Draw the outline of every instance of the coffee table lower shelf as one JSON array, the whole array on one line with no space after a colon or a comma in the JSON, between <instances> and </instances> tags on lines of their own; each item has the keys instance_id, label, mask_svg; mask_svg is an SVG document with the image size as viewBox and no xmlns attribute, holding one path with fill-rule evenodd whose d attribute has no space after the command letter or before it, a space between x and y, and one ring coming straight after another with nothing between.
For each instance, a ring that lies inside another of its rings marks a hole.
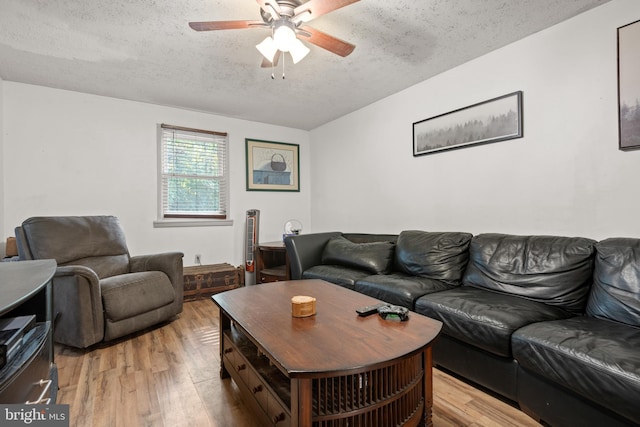
<instances>
[{"instance_id":1,"label":"coffee table lower shelf","mask_svg":"<svg viewBox=\"0 0 640 427\"><path fill-rule=\"evenodd\" d=\"M232 323L230 328L223 331L222 376L230 375L241 391L244 399L261 420L264 426L284 427L309 425L308 420L299 419L305 411L299 407L311 405L311 425L315 427L329 427L416 426L424 424L425 402L423 394L423 383L425 379L424 367L430 365L430 350L420 351L375 367L352 370L345 374L332 376L328 374L305 379L290 378L271 363L268 357L240 330ZM292 407L292 390L296 390L300 397L295 399ZM429 358L426 364L424 358Z\"/></svg>"}]
</instances>

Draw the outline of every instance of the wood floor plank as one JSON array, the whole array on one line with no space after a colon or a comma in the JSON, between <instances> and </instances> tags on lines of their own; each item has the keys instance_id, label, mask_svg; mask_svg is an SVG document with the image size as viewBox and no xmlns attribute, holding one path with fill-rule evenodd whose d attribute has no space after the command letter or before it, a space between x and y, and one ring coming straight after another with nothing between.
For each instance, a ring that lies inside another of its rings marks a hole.
<instances>
[{"instance_id":1,"label":"wood floor plank","mask_svg":"<svg viewBox=\"0 0 640 427\"><path fill-rule=\"evenodd\" d=\"M162 426L162 412L156 390L155 383L153 379L153 374L148 370L139 370L134 373L136 388L136 398L138 405L138 417L140 426Z\"/></svg>"},{"instance_id":2,"label":"wood floor plank","mask_svg":"<svg viewBox=\"0 0 640 427\"><path fill-rule=\"evenodd\" d=\"M208 299L185 302L183 313L174 321L107 345L101 345L88 350L78 350L56 344L55 349L59 375L58 403L70 405L71 427L135 427L140 426L163 427L253 427L258 423L241 399L237 386L229 379L221 380L219 374L220 369L218 325L219 315L216 306ZM483 426L487 427L540 426L535 421L516 408L439 370L434 368L434 397L433 420L435 427Z\"/></svg>"}]
</instances>

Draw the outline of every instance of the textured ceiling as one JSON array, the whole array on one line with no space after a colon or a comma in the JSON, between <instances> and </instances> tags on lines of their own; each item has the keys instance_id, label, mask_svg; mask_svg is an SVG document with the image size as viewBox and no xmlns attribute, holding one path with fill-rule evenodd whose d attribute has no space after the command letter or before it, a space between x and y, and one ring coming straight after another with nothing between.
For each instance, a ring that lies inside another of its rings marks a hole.
<instances>
[{"instance_id":1,"label":"textured ceiling","mask_svg":"<svg viewBox=\"0 0 640 427\"><path fill-rule=\"evenodd\" d=\"M284 81L281 66L275 70L276 79L271 79L272 69L260 69L261 56L254 46L269 34L267 30L255 29L197 32L188 27L188 21L261 19L258 3L249 0L0 0L0 78L7 80L208 112L238 118L309 130L477 57L609 1L600 0L363 0L313 20L309 25L358 46L350 56L343 58L309 44L312 53L295 66L287 57Z\"/></svg>"}]
</instances>

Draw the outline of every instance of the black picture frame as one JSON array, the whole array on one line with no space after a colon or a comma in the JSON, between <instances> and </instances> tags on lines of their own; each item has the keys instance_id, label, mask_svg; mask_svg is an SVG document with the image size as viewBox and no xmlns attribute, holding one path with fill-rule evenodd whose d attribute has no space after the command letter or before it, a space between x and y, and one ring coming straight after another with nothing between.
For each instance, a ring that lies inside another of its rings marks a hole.
<instances>
[{"instance_id":1,"label":"black picture frame","mask_svg":"<svg viewBox=\"0 0 640 427\"><path fill-rule=\"evenodd\" d=\"M618 71L618 112L619 150L627 151L640 149L640 19L617 29Z\"/></svg>"},{"instance_id":2,"label":"black picture frame","mask_svg":"<svg viewBox=\"0 0 640 427\"><path fill-rule=\"evenodd\" d=\"M413 123L413 153L414 157L478 145L508 140L523 137L523 91L517 91L508 94L439 115Z\"/></svg>"}]
</instances>

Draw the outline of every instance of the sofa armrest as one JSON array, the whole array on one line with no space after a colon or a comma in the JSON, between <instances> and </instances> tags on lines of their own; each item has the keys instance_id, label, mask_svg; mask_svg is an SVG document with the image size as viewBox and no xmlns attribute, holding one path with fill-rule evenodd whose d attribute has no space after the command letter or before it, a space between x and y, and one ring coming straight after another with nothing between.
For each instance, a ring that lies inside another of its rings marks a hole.
<instances>
[{"instance_id":1,"label":"sofa armrest","mask_svg":"<svg viewBox=\"0 0 640 427\"><path fill-rule=\"evenodd\" d=\"M184 289L183 262L183 252L165 252L165 253L135 256L130 258L130 266L131 272L158 271L162 271L169 277L170 281L174 288L176 297L175 301L176 313L182 312Z\"/></svg>"},{"instance_id":2,"label":"sofa armrest","mask_svg":"<svg viewBox=\"0 0 640 427\"><path fill-rule=\"evenodd\" d=\"M58 266L53 279L54 331L54 341L78 348L85 348L103 340L104 334L104 318L99 279L95 272L88 267L75 265Z\"/></svg>"},{"instance_id":3,"label":"sofa armrest","mask_svg":"<svg viewBox=\"0 0 640 427\"><path fill-rule=\"evenodd\" d=\"M326 232L324 233L318 233L286 237L284 241L289 259L291 271L291 279L296 280L301 279L304 271L316 265L320 265L324 248L327 242L332 238L342 236L342 232Z\"/></svg>"}]
</instances>

